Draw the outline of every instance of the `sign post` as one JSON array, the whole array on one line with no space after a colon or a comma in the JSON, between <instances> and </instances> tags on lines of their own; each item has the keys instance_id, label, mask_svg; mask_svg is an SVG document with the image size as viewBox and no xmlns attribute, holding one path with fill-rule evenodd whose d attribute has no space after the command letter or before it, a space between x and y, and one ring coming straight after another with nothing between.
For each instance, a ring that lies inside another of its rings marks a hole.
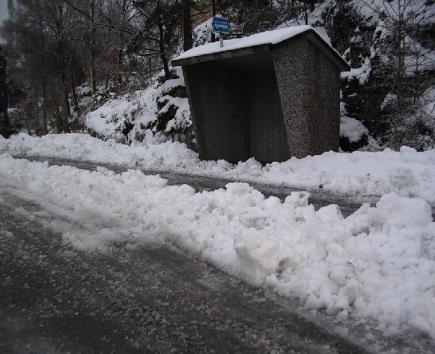
<instances>
[{"instance_id":1,"label":"sign post","mask_svg":"<svg viewBox=\"0 0 435 354\"><path fill-rule=\"evenodd\" d=\"M230 32L230 23L229 19L224 18L220 17L213 17L212 22L212 31L219 34L220 47L222 48L223 46L223 34L229 34Z\"/></svg>"}]
</instances>

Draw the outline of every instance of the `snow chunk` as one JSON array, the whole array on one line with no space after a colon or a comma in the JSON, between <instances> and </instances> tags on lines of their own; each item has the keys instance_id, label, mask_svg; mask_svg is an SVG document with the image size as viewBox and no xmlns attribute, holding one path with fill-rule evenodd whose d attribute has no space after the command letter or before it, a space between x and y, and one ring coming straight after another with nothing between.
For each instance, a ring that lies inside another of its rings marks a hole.
<instances>
[{"instance_id":1,"label":"snow chunk","mask_svg":"<svg viewBox=\"0 0 435 354\"><path fill-rule=\"evenodd\" d=\"M340 137L344 137L348 139L351 143L360 141L363 136L368 134L368 129L359 121L357 119L345 116L342 116L340 120Z\"/></svg>"}]
</instances>

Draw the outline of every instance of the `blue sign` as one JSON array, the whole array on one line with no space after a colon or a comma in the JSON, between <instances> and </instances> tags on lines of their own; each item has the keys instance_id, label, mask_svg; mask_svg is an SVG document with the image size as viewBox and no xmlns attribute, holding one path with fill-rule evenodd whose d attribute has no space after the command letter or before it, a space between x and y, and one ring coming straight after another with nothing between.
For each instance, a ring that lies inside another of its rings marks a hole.
<instances>
[{"instance_id":1,"label":"blue sign","mask_svg":"<svg viewBox=\"0 0 435 354\"><path fill-rule=\"evenodd\" d=\"M212 22L213 32L216 33L221 33L226 34L230 33L231 26L230 25L230 20L225 18L217 17L213 17Z\"/></svg>"}]
</instances>

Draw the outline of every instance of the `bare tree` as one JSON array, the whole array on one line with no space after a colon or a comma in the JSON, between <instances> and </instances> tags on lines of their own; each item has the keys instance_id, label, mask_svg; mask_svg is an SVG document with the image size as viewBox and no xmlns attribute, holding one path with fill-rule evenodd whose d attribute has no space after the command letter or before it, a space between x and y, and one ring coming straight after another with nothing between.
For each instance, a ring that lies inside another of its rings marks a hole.
<instances>
[{"instance_id":1,"label":"bare tree","mask_svg":"<svg viewBox=\"0 0 435 354\"><path fill-rule=\"evenodd\" d=\"M424 9L424 3L420 1L410 0L397 0L389 1L383 0L381 4L377 2L370 2L366 1L365 5L372 9L381 20L378 26L382 28L384 32L382 39L382 44L379 48L388 59L391 69L391 84L393 92L397 95L397 103L402 107L407 94L407 78L410 72L418 71L421 64L424 60L423 55L415 38L419 18L422 14Z\"/></svg>"},{"instance_id":2,"label":"bare tree","mask_svg":"<svg viewBox=\"0 0 435 354\"><path fill-rule=\"evenodd\" d=\"M169 61L170 55L178 44L177 30L179 29L182 10L179 2L174 0L136 0L134 3L141 16L142 21L140 30L135 38L134 44L134 50L144 56L149 57L153 57L158 56L162 63L166 79L170 79L171 75L169 68Z\"/></svg>"}]
</instances>

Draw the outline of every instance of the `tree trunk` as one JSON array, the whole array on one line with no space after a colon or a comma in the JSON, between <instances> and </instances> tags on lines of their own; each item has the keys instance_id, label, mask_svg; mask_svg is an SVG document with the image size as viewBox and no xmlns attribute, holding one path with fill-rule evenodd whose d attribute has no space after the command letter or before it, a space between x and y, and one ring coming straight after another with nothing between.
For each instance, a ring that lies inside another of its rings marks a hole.
<instances>
[{"instance_id":1,"label":"tree trunk","mask_svg":"<svg viewBox=\"0 0 435 354\"><path fill-rule=\"evenodd\" d=\"M43 103L42 107L43 109L43 124L44 134L47 134L48 132L47 117L47 87L45 74L42 79L42 93Z\"/></svg>"},{"instance_id":2,"label":"tree trunk","mask_svg":"<svg viewBox=\"0 0 435 354\"><path fill-rule=\"evenodd\" d=\"M63 126L63 131L65 132L69 132L69 117L71 116L71 112L70 105L68 97L68 89L65 81L62 84L63 91L62 96L63 108L62 112Z\"/></svg>"},{"instance_id":3,"label":"tree trunk","mask_svg":"<svg viewBox=\"0 0 435 354\"><path fill-rule=\"evenodd\" d=\"M122 71L123 55L123 51L124 50L120 49L118 51L118 82L119 88L121 91L123 82L122 77Z\"/></svg>"},{"instance_id":4,"label":"tree trunk","mask_svg":"<svg viewBox=\"0 0 435 354\"><path fill-rule=\"evenodd\" d=\"M70 68L70 78L71 90L73 101L74 106L74 110L77 114L79 111L79 106L78 97L75 88L76 83L75 81L74 68L76 64L76 63L74 60Z\"/></svg>"},{"instance_id":5,"label":"tree trunk","mask_svg":"<svg viewBox=\"0 0 435 354\"><path fill-rule=\"evenodd\" d=\"M399 107L402 108L404 101L404 84L406 72L405 63L405 28L405 19L404 19L406 8L404 8L404 4L399 0L398 5L398 15L399 13L397 24L397 36L398 66L397 89L397 94Z\"/></svg>"},{"instance_id":6,"label":"tree trunk","mask_svg":"<svg viewBox=\"0 0 435 354\"><path fill-rule=\"evenodd\" d=\"M62 111L63 129L64 132L69 132L69 117L71 116L71 112L70 105L68 97L69 90L68 89L67 76L66 74L67 70L66 63L68 61L63 58L62 61L64 65L62 66L61 71L61 98L60 102L61 102L63 107Z\"/></svg>"},{"instance_id":7,"label":"tree trunk","mask_svg":"<svg viewBox=\"0 0 435 354\"><path fill-rule=\"evenodd\" d=\"M8 93L6 77L6 59L4 59L1 55L0 58L0 113L3 117L2 122L0 122L0 128L2 124L5 129L9 127L8 110Z\"/></svg>"},{"instance_id":8,"label":"tree trunk","mask_svg":"<svg viewBox=\"0 0 435 354\"><path fill-rule=\"evenodd\" d=\"M183 0L183 29L184 47L184 51L186 51L192 48L193 47L192 28L191 7L191 0Z\"/></svg>"},{"instance_id":9,"label":"tree trunk","mask_svg":"<svg viewBox=\"0 0 435 354\"><path fill-rule=\"evenodd\" d=\"M168 80L171 78L169 67L168 59L167 59L164 46L164 32L163 25L162 21L159 21L158 25L159 33L159 41L160 57L162 61L163 66L165 75L165 79Z\"/></svg>"},{"instance_id":10,"label":"tree trunk","mask_svg":"<svg viewBox=\"0 0 435 354\"><path fill-rule=\"evenodd\" d=\"M95 61L95 0L90 0L89 2L90 12L89 16L90 26L90 83L92 91L92 93L95 93L96 89L96 84Z\"/></svg>"},{"instance_id":11,"label":"tree trunk","mask_svg":"<svg viewBox=\"0 0 435 354\"><path fill-rule=\"evenodd\" d=\"M61 127L61 131L67 132L69 124L70 108L68 97L67 73L68 55L66 51L65 46L66 41L64 37L64 33L63 18L64 14L62 2L58 2L58 15L59 17L57 23L58 36L57 41L57 53L58 69L58 90L59 104L61 109L60 114L59 120Z\"/></svg>"}]
</instances>

